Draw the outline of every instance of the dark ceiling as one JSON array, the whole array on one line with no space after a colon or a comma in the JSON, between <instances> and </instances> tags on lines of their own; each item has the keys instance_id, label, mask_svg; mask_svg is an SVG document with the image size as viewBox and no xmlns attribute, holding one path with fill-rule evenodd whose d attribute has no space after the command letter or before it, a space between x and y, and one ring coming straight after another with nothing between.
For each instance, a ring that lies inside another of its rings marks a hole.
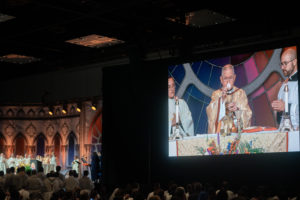
<instances>
[{"instance_id":1,"label":"dark ceiling","mask_svg":"<svg viewBox=\"0 0 300 200\"><path fill-rule=\"evenodd\" d=\"M136 47L144 54L166 49L184 49L203 50L217 46L233 45L242 42L253 42L266 40L287 39L293 39L298 38L300 20L297 17L296 9L291 6L285 7L281 6L277 8L271 7L262 7L258 4L249 4L244 2L238 6L221 5L216 1L201 2L192 0L137 0L115 1L76 0L0 0L0 13L13 16L16 18L0 23L0 56L11 54L17 54L31 56L41 59L40 61L24 64L13 64L5 62L0 62L1 68L7 71L0 80L5 80L27 75L77 67L117 59L128 57L128 53L132 47ZM91 34L97 34L116 38L126 42L115 46L100 48L93 48L70 44L64 41ZM184 25L186 13L198 10L208 10L228 17L229 22L223 23L214 20L211 15L203 16L202 23L197 27ZM175 21L167 20L175 17ZM206 19L210 24L205 24Z\"/></svg>"}]
</instances>

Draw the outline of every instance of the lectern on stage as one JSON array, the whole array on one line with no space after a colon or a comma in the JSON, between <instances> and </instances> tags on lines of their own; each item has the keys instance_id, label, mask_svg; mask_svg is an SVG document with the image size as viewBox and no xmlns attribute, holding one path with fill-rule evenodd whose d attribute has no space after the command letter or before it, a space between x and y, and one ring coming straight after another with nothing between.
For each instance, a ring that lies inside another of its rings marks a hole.
<instances>
[{"instance_id":1,"label":"lectern on stage","mask_svg":"<svg viewBox=\"0 0 300 200\"><path fill-rule=\"evenodd\" d=\"M32 170L38 170L41 166L42 168L42 162L38 160L30 160L30 166Z\"/></svg>"}]
</instances>

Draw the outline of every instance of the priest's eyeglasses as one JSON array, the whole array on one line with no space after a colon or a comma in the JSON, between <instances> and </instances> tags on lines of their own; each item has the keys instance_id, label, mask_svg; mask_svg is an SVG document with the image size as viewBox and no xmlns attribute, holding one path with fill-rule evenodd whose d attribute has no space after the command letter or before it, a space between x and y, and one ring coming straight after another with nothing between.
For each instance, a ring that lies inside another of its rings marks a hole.
<instances>
[{"instance_id":1,"label":"priest's eyeglasses","mask_svg":"<svg viewBox=\"0 0 300 200\"><path fill-rule=\"evenodd\" d=\"M297 58L295 58L289 61L285 61L280 63L280 66L286 66L291 62Z\"/></svg>"}]
</instances>

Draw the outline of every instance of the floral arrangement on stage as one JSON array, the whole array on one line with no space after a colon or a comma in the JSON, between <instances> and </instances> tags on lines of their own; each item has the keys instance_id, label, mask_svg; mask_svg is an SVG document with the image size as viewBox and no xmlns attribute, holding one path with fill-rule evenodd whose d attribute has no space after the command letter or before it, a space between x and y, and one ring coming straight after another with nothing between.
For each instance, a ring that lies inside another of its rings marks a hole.
<instances>
[{"instance_id":1,"label":"floral arrangement on stage","mask_svg":"<svg viewBox=\"0 0 300 200\"><path fill-rule=\"evenodd\" d=\"M239 152L242 154L250 154L259 153L263 153L265 152L263 148L253 148L252 145L252 141L248 142L241 142L239 146Z\"/></svg>"},{"instance_id":2,"label":"floral arrangement on stage","mask_svg":"<svg viewBox=\"0 0 300 200\"><path fill-rule=\"evenodd\" d=\"M210 140L209 147L207 149L208 154L211 155L218 155L219 154L219 150L217 148L216 144L214 140L212 140L211 142Z\"/></svg>"},{"instance_id":3,"label":"floral arrangement on stage","mask_svg":"<svg viewBox=\"0 0 300 200\"><path fill-rule=\"evenodd\" d=\"M25 168L25 172L30 171L33 169L29 166L31 165L26 165Z\"/></svg>"},{"instance_id":4,"label":"floral arrangement on stage","mask_svg":"<svg viewBox=\"0 0 300 200\"><path fill-rule=\"evenodd\" d=\"M199 147L197 146L195 147L197 151L198 152L200 153L198 154L205 155L206 151L203 147Z\"/></svg>"},{"instance_id":5,"label":"floral arrangement on stage","mask_svg":"<svg viewBox=\"0 0 300 200\"><path fill-rule=\"evenodd\" d=\"M19 166L16 167L16 170L21 167L25 167L25 172L31 170L32 170L31 166L27 164L23 163L25 162L21 162L20 161Z\"/></svg>"},{"instance_id":6,"label":"floral arrangement on stage","mask_svg":"<svg viewBox=\"0 0 300 200\"><path fill-rule=\"evenodd\" d=\"M238 154L239 152L238 147L240 142L241 136L241 134L238 134L234 139L232 142L228 142L227 148L227 152L223 152L226 154Z\"/></svg>"},{"instance_id":7,"label":"floral arrangement on stage","mask_svg":"<svg viewBox=\"0 0 300 200\"><path fill-rule=\"evenodd\" d=\"M208 146L209 147L205 148L201 146L195 146L197 152L201 155L222 155L241 154L248 154L263 153L265 149L261 148L254 148L252 145L253 141L246 141L242 142L241 139L241 134L237 134L234 138L235 139L227 141L227 145L226 147L221 149L220 138L219 134L217 138L218 139L208 139L207 142Z\"/></svg>"}]
</instances>

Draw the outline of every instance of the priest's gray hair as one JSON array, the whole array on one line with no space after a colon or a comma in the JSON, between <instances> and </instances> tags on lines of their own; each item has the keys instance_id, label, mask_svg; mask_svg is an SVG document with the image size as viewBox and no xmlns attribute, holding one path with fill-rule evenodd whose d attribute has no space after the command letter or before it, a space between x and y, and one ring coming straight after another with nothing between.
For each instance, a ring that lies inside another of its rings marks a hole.
<instances>
[{"instance_id":1,"label":"priest's gray hair","mask_svg":"<svg viewBox=\"0 0 300 200\"><path fill-rule=\"evenodd\" d=\"M222 69L221 75L223 76L224 71L228 70L232 70L233 72L233 74L235 74L234 67L233 65L229 64L225 65L222 67Z\"/></svg>"}]
</instances>

